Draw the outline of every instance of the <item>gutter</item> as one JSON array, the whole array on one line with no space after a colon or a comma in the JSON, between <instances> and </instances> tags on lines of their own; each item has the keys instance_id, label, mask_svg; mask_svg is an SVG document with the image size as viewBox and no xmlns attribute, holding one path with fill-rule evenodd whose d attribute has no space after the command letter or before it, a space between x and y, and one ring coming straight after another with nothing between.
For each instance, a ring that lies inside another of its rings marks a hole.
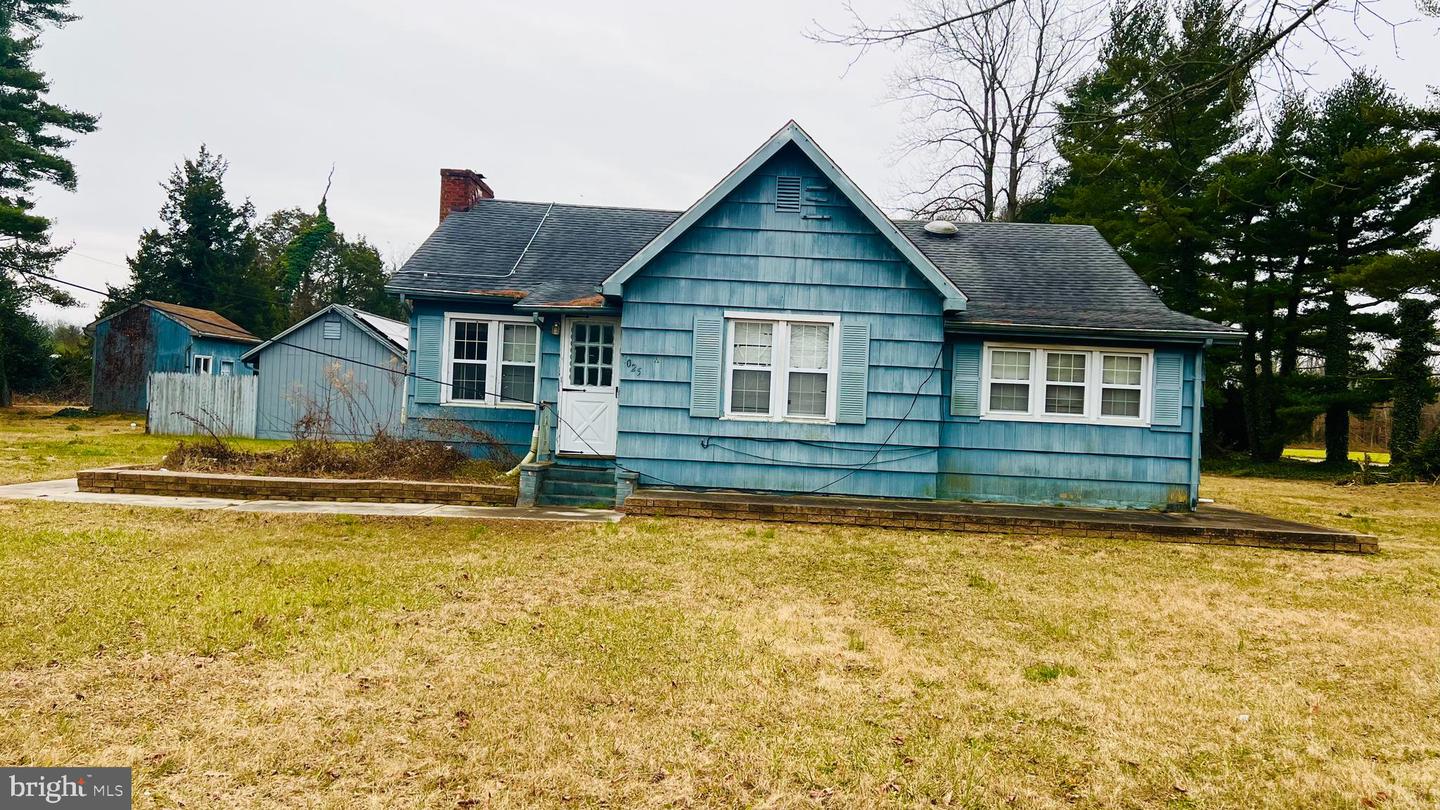
<instances>
[{"instance_id":1,"label":"gutter","mask_svg":"<svg viewBox=\"0 0 1440 810\"><path fill-rule=\"evenodd\" d=\"M946 321L945 328L946 334L970 334L981 335L1001 333L1009 335L1044 336L1056 335L1105 337L1125 340L1146 339L1208 345L1216 343L1238 343L1243 336L1237 332L1225 331L1200 331L1162 330L1116 327L1086 327L1047 325L1029 325L1009 323L992 323L967 321L962 323Z\"/></svg>"}]
</instances>

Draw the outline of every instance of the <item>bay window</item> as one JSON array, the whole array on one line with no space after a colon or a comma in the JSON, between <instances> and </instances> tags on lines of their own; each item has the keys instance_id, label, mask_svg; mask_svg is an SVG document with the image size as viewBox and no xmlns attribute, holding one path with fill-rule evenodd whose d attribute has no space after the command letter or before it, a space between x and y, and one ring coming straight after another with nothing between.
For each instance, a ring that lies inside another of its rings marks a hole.
<instances>
[{"instance_id":1,"label":"bay window","mask_svg":"<svg viewBox=\"0 0 1440 810\"><path fill-rule=\"evenodd\" d=\"M836 334L837 319L825 316L771 316L767 314L726 314L727 364L724 388L726 418L758 419L776 421L833 421L835 400Z\"/></svg>"},{"instance_id":2,"label":"bay window","mask_svg":"<svg viewBox=\"0 0 1440 810\"><path fill-rule=\"evenodd\" d=\"M533 407L536 396L539 352L539 329L531 320L446 315L442 401L451 404L521 407Z\"/></svg>"},{"instance_id":3,"label":"bay window","mask_svg":"<svg viewBox=\"0 0 1440 810\"><path fill-rule=\"evenodd\" d=\"M1141 425L1148 423L1146 409L1149 399L1147 391L1152 353L1148 350L1118 350L1086 348L987 344L984 351L981 414L986 418L1066 422L1090 422Z\"/></svg>"}]
</instances>

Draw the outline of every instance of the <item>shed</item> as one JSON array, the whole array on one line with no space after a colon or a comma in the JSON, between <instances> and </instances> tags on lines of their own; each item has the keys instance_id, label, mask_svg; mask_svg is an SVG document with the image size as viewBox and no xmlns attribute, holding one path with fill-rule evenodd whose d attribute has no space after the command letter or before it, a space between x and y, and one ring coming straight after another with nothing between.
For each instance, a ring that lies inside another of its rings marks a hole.
<instances>
[{"instance_id":1,"label":"shed","mask_svg":"<svg viewBox=\"0 0 1440 810\"><path fill-rule=\"evenodd\" d=\"M339 304L331 304L243 355L242 360L258 372L256 435L260 438L292 438L301 429L345 441L369 440L381 431L398 433L403 409L409 326L403 323Z\"/></svg>"},{"instance_id":2,"label":"shed","mask_svg":"<svg viewBox=\"0 0 1440 810\"><path fill-rule=\"evenodd\" d=\"M91 323L86 329L94 336L91 408L98 412L142 412L147 410L147 382L151 373L246 374L240 356L262 340L240 326L211 310L149 300L145 300Z\"/></svg>"}]
</instances>

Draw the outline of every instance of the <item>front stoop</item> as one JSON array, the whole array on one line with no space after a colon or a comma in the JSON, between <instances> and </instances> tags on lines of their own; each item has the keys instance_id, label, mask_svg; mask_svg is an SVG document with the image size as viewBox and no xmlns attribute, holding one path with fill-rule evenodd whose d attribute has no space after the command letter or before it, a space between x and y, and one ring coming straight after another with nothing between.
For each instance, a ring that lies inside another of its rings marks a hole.
<instances>
[{"instance_id":1,"label":"front stoop","mask_svg":"<svg viewBox=\"0 0 1440 810\"><path fill-rule=\"evenodd\" d=\"M1191 514L929 501L906 501L830 496L780 496L731 492L696 492L645 488L636 490L623 504L625 514L639 515L769 521L928 530L1034 534L1041 533L1347 553L1376 553L1379 547L1374 536L1292 522L1211 505Z\"/></svg>"},{"instance_id":2,"label":"front stoop","mask_svg":"<svg viewBox=\"0 0 1440 810\"><path fill-rule=\"evenodd\" d=\"M562 506L600 508L611 508L616 502L616 470L613 460L601 459L574 459L560 458L544 470L536 496L536 504L542 506Z\"/></svg>"}]
</instances>

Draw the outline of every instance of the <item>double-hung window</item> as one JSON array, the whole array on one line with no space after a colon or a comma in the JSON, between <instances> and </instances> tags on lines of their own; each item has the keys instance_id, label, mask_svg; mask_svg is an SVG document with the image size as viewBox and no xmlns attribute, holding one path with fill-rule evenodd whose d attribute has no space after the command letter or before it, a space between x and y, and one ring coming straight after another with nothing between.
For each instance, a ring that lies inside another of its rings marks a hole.
<instances>
[{"instance_id":1,"label":"double-hung window","mask_svg":"<svg viewBox=\"0 0 1440 810\"><path fill-rule=\"evenodd\" d=\"M1089 422L1140 425L1148 423L1146 413L1149 397L1147 392L1152 354L1149 350L1121 350L1000 344L985 346L982 388L982 415L989 418L1066 422Z\"/></svg>"},{"instance_id":2,"label":"double-hung window","mask_svg":"<svg viewBox=\"0 0 1440 810\"><path fill-rule=\"evenodd\" d=\"M539 351L539 328L529 320L446 315L443 401L453 404L522 407L533 407L536 395Z\"/></svg>"},{"instance_id":3,"label":"double-hung window","mask_svg":"<svg viewBox=\"0 0 1440 810\"><path fill-rule=\"evenodd\" d=\"M740 313L726 315L727 367L725 381L726 417L780 421L833 421L835 417L837 318L825 316L776 316Z\"/></svg>"}]
</instances>

